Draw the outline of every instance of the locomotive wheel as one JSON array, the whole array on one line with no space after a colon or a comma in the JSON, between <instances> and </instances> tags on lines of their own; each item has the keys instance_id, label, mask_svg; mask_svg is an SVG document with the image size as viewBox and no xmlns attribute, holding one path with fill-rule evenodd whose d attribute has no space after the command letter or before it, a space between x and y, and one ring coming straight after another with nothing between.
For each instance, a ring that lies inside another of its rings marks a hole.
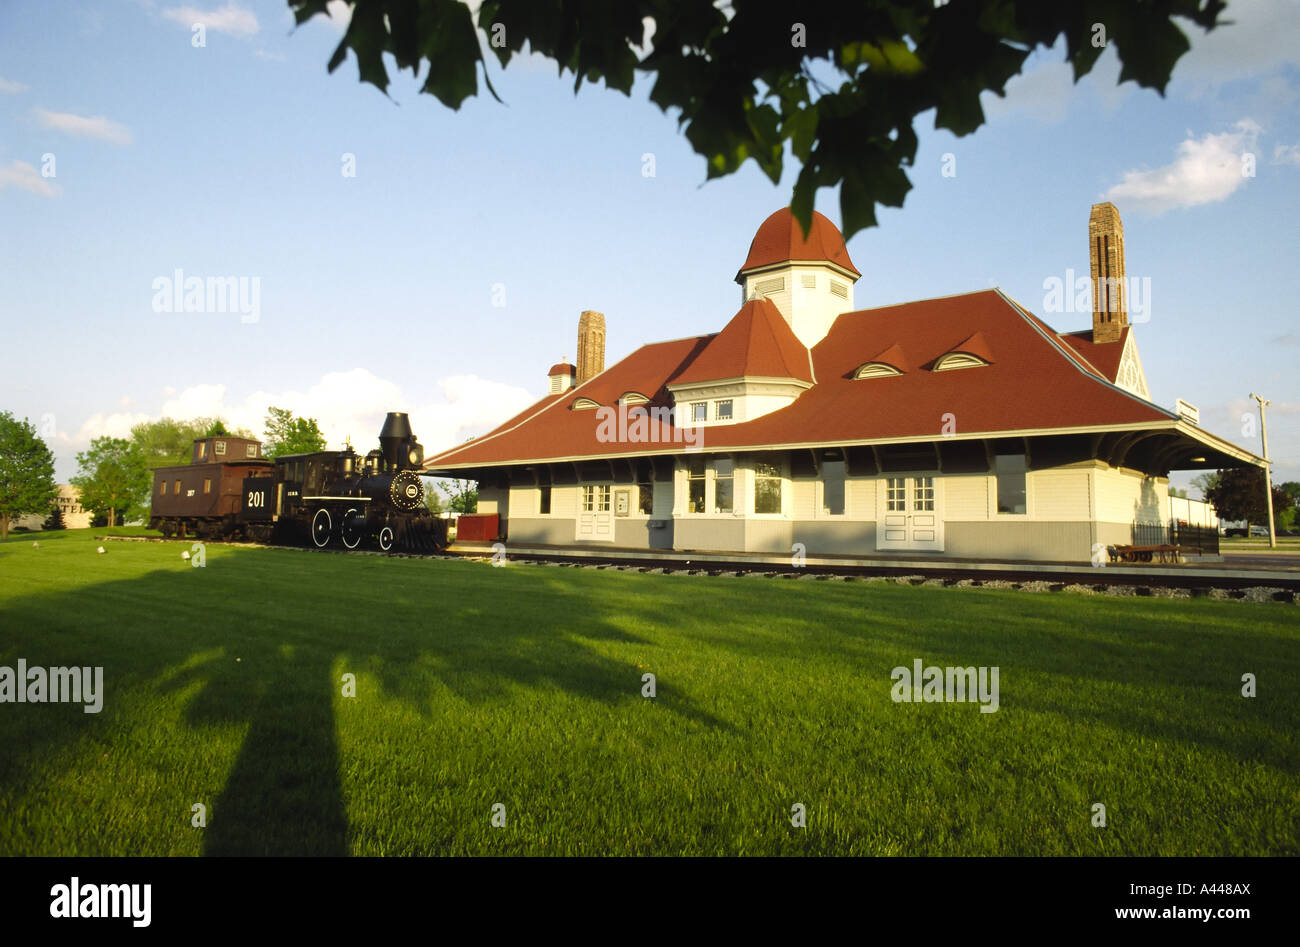
<instances>
[{"instance_id":1,"label":"locomotive wheel","mask_svg":"<svg viewBox=\"0 0 1300 947\"><path fill-rule=\"evenodd\" d=\"M316 547L323 548L328 545L333 530L332 519L327 509L321 508L314 515L312 523L312 539Z\"/></svg>"},{"instance_id":2,"label":"locomotive wheel","mask_svg":"<svg viewBox=\"0 0 1300 947\"><path fill-rule=\"evenodd\" d=\"M378 537L379 546L381 550L387 552L392 548L394 537L393 530L388 526L383 526L379 532Z\"/></svg>"},{"instance_id":3,"label":"locomotive wheel","mask_svg":"<svg viewBox=\"0 0 1300 947\"><path fill-rule=\"evenodd\" d=\"M341 520L341 538L345 547L349 549L356 549L362 540L362 527L365 519L361 517L356 509L349 509Z\"/></svg>"}]
</instances>

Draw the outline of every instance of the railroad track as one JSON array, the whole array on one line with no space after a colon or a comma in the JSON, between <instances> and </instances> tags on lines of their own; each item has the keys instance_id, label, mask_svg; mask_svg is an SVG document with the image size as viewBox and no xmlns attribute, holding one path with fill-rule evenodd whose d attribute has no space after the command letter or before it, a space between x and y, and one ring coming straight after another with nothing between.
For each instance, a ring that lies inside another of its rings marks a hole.
<instances>
[{"instance_id":1,"label":"railroad track","mask_svg":"<svg viewBox=\"0 0 1300 947\"><path fill-rule=\"evenodd\" d=\"M890 579L908 584L1000 588L1015 587L1061 591L1076 585L1102 594L1114 587L1129 589L1137 596L1155 595L1154 589L1183 590L1208 597L1218 588L1233 598L1246 598L1245 590L1273 588L1276 601L1295 602L1300 591L1300 575L1282 578L1272 574L1257 576L1241 573L1230 576L1198 574L1194 569L1181 574L1149 573L1119 569L1112 566L1045 571L1009 569L991 570L947 564L932 567L902 566L810 565L799 567L776 563L710 559L704 561L604 556L506 552L508 562L648 573L730 577L757 575L778 579L819 579L823 580ZM243 548L282 548L329 555L377 556L423 559L460 559L492 561L492 549L451 549L433 553L406 551L348 550L296 545L263 546L255 543L222 543ZM168 541L151 537L104 537L109 540Z\"/></svg>"}]
</instances>

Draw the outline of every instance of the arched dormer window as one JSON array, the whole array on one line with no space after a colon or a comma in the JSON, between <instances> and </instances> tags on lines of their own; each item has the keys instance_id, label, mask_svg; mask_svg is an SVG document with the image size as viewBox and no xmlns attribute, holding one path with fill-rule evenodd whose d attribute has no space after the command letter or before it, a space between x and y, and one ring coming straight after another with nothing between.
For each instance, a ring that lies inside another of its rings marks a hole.
<instances>
[{"instance_id":1,"label":"arched dormer window","mask_svg":"<svg viewBox=\"0 0 1300 947\"><path fill-rule=\"evenodd\" d=\"M942 371L974 367L987 366L989 362L975 355L964 352L955 351L946 354L936 361L933 367L933 371Z\"/></svg>"},{"instance_id":2,"label":"arched dormer window","mask_svg":"<svg viewBox=\"0 0 1300 947\"><path fill-rule=\"evenodd\" d=\"M570 407L574 410L585 410L598 408L599 404L595 401L589 398L577 398Z\"/></svg>"},{"instance_id":3,"label":"arched dormer window","mask_svg":"<svg viewBox=\"0 0 1300 947\"><path fill-rule=\"evenodd\" d=\"M649 403L649 398L638 392L630 391L623 394L619 400L622 404L630 406L635 405L641 405Z\"/></svg>"},{"instance_id":4,"label":"arched dormer window","mask_svg":"<svg viewBox=\"0 0 1300 947\"><path fill-rule=\"evenodd\" d=\"M883 362L868 362L856 369L853 375L853 379L861 379L894 376L903 374L898 368Z\"/></svg>"}]
</instances>

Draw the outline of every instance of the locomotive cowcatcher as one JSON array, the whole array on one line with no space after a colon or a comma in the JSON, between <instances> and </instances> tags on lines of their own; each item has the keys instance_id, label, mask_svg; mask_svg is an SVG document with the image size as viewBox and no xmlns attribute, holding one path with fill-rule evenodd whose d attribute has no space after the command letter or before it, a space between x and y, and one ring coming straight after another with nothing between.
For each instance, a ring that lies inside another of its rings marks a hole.
<instances>
[{"instance_id":1,"label":"locomotive cowcatcher","mask_svg":"<svg viewBox=\"0 0 1300 947\"><path fill-rule=\"evenodd\" d=\"M361 457L349 445L343 450L276 456L272 462L262 457L260 443L246 438L218 436L195 440L191 465L156 469L150 525L170 537L191 535L205 539L246 539L281 544L311 544L320 548L336 546L351 550L369 546L383 550L433 551L446 547L447 523L427 510L420 472L424 449L413 436L406 414L389 412L379 436L380 447Z\"/></svg>"}]
</instances>

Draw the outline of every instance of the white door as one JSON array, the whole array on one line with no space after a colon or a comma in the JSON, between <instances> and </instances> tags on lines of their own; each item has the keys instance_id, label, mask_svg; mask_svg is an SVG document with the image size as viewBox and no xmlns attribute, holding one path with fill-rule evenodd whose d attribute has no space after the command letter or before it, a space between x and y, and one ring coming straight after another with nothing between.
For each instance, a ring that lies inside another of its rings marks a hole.
<instances>
[{"instance_id":1,"label":"white door","mask_svg":"<svg viewBox=\"0 0 1300 947\"><path fill-rule=\"evenodd\" d=\"M576 538L580 541L614 541L613 516L611 508L611 485L587 485L582 488L581 504L577 520L577 529Z\"/></svg>"},{"instance_id":2,"label":"white door","mask_svg":"<svg viewBox=\"0 0 1300 947\"><path fill-rule=\"evenodd\" d=\"M888 476L883 480L877 526L877 550L920 550L943 551L942 499L939 479L930 474Z\"/></svg>"}]
</instances>

